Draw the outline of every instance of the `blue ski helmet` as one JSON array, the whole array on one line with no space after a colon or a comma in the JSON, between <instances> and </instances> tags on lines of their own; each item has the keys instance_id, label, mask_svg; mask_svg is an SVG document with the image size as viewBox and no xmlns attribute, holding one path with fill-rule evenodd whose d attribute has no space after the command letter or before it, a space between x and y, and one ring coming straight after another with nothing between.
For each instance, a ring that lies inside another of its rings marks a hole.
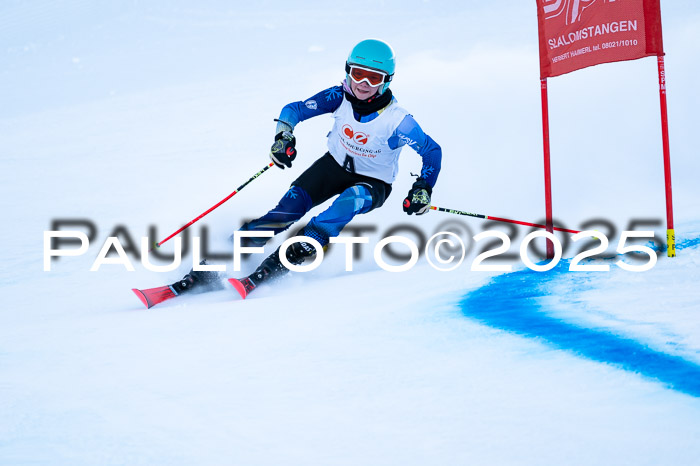
<instances>
[{"instance_id":1,"label":"blue ski helmet","mask_svg":"<svg viewBox=\"0 0 700 466\"><path fill-rule=\"evenodd\" d=\"M384 85L379 88L378 94L382 94L389 86L394 74L395 68L395 54L390 45L383 41L376 39L366 39L354 46L350 53L346 62L346 77L349 86L350 82L350 65L354 64L380 71L387 74Z\"/></svg>"}]
</instances>

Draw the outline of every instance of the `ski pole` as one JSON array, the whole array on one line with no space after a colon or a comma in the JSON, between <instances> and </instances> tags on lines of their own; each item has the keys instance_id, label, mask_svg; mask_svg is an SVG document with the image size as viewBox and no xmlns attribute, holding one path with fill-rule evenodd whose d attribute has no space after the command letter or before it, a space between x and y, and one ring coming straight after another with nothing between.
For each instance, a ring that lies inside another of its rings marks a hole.
<instances>
[{"instance_id":1,"label":"ski pole","mask_svg":"<svg viewBox=\"0 0 700 466\"><path fill-rule=\"evenodd\" d=\"M547 229L546 225L532 223L508 219L486 215L466 212L434 206L431 206L430 209L453 214L462 215L485 219L502 222L512 223L515 224L540 228ZM573 234L580 233L580 231L555 227L552 228L554 230L571 233Z\"/></svg>"},{"instance_id":2,"label":"ski pole","mask_svg":"<svg viewBox=\"0 0 700 466\"><path fill-rule=\"evenodd\" d=\"M230 194L213 206L170 235L163 240L154 244L154 248L159 247L170 239L186 229L193 224L223 204L235 195L246 186L274 165L275 163L271 162L255 174L248 180Z\"/></svg>"}]
</instances>

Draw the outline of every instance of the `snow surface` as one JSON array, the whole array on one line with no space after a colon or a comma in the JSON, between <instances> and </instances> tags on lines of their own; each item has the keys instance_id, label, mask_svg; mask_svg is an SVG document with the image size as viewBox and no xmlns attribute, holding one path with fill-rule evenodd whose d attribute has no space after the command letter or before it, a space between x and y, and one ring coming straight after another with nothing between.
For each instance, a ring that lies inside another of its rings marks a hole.
<instances>
[{"instance_id":1,"label":"snow surface","mask_svg":"<svg viewBox=\"0 0 700 466\"><path fill-rule=\"evenodd\" d=\"M115 264L88 271L105 240L120 225L137 241L154 224L160 239L220 200L263 166L280 106L340 82L345 54L357 40L378 35L393 44L400 60L392 90L444 151L443 170L432 200L439 206L534 222L543 218L538 56L534 2L354 2L352 8L326 2L241 4L226 2L6 2L0 6L0 151L3 212L0 326L0 464L244 464L402 464L615 464L694 465L700 455L700 205L696 77L700 71L700 9L690 0L663 3L678 258L661 257L649 272L568 272L568 264L578 249L568 245L563 263L542 275L527 270L516 255L511 273L472 272L469 265L484 246L468 238L488 228L509 233L514 254L527 231L434 212L422 217L406 217L399 205L421 163L409 148L403 152L400 175L386 205L352 223L375 228L353 272L345 272L343 251L333 249L316 271L293 275L275 287L263 286L244 302L231 289L169 301L146 311L130 290L172 283L192 266L189 253L177 271L153 274L135 261L135 273ZM652 220L658 238L665 238L665 209L655 59L593 67L549 82L554 212L566 228L583 229L590 220L611 222L610 253L631 220ZM324 152L329 117L302 123L295 132L300 155L292 170L270 170L203 221L215 252L229 251L228 236L245 220L272 208L292 180ZM458 230L470 247L466 262L453 272L436 272L423 258L410 272L386 273L371 259L372 246L393 228L409 238L408 224L428 236L447 227ZM82 219L94 221L98 233L85 256L60 258L43 272L43 234L55 219ZM254 268L258 259L244 263L244 273ZM284 238L276 238L265 250L271 252ZM198 223L191 235L204 235Z\"/></svg>"}]
</instances>

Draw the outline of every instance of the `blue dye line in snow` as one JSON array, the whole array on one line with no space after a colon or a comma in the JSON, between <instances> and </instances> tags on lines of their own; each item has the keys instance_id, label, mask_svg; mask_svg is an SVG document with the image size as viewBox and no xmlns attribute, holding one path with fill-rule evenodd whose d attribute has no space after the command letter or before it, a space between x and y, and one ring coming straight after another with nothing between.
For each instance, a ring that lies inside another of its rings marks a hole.
<instances>
[{"instance_id":1,"label":"blue dye line in snow","mask_svg":"<svg viewBox=\"0 0 700 466\"><path fill-rule=\"evenodd\" d=\"M595 361L616 365L625 369L657 380L673 389L700 398L700 366L683 358L656 351L635 340L619 336L601 329L584 328L546 314L537 299L551 294L546 291L549 284L568 271L570 261L562 261L558 266L547 272L536 272L528 269L495 277L489 284L464 296L460 303L463 314L488 326L547 342L555 347ZM582 279L588 273L580 272Z\"/></svg>"},{"instance_id":2,"label":"blue dye line in snow","mask_svg":"<svg viewBox=\"0 0 700 466\"><path fill-rule=\"evenodd\" d=\"M676 248L678 250L680 250L693 247L700 245L700 237L696 237L698 238L686 239L681 241L677 243Z\"/></svg>"}]
</instances>

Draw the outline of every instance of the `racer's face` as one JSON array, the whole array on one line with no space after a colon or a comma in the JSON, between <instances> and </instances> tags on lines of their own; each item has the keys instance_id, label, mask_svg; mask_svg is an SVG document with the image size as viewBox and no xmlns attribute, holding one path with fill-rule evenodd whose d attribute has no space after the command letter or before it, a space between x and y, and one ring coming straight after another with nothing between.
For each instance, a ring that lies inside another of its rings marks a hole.
<instances>
[{"instance_id":1,"label":"racer's face","mask_svg":"<svg viewBox=\"0 0 700 466\"><path fill-rule=\"evenodd\" d=\"M362 100L366 100L375 95L378 91L380 86L376 87L372 87L365 81L358 84L351 79L349 79L351 88L354 94L358 99Z\"/></svg>"}]
</instances>

